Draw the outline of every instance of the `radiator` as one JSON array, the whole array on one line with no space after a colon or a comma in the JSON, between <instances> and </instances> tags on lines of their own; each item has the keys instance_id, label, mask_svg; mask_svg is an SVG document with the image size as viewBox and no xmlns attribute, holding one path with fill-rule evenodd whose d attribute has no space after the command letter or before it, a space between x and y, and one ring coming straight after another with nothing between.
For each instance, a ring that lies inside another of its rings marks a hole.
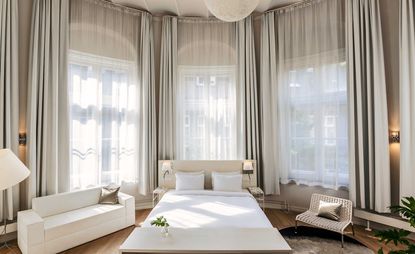
<instances>
[{"instance_id":1,"label":"radiator","mask_svg":"<svg viewBox=\"0 0 415 254\"><path fill-rule=\"evenodd\" d=\"M412 228L409 223L409 222L403 219L394 218L386 216L380 214L372 213L367 211L356 209L354 209L354 217L355 217L366 220L367 222L367 226L366 230L370 231L371 230L370 226L370 222L374 222L385 225L397 228L400 228L411 232L415 232L415 228Z\"/></svg>"}]
</instances>

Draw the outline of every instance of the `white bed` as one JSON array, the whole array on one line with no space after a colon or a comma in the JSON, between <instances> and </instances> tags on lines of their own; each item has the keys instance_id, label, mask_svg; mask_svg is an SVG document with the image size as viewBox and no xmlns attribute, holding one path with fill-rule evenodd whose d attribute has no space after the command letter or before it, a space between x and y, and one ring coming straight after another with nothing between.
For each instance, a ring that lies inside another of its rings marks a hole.
<instances>
[{"instance_id":1,"label":"white bed","mask_svg":"<svg viewBox=\"0 0 415 254\"><path fill-rule=\"evenodd\" d=\"M165 176L160 170L164 161L159 161L159 179L160 187L170 189L153 209L140 227L135 229L120 247L120 253L260 253L291 253L291 249L278 230L274 229L255 199L248 191L228 192L208 190L212 187L211 172L234 172L239 169L242 173L243 161L168 161L173 167L173 172ZM179 191L175 190L175 172L199 172L204 171L204 190ZM152 220L164 215L170 226L170 235L166 238L161 237L159 229L150 226ZM242 182L242 189L256 185L256 161L251 161L254 167L253 175L243 175ZM249 241L241 241L241 239L249 239Z\"/></svg>"},{"instance_id":2,"label":"white bed","mask_svg":"<svg viewBox=\"0 0 415 254\"><path fill-rule=\"evenodd\" d=\"M201 227L212 228L272 228L271 224L253 196L248 191L240 192L221 192L209 190L187 191L178 191L172 190L166 193L144 222L142 227L151 227L150 222L159 216L163 215L168 221L171 227L176 228L197 228Z\"/></svg>"}]
</instances>

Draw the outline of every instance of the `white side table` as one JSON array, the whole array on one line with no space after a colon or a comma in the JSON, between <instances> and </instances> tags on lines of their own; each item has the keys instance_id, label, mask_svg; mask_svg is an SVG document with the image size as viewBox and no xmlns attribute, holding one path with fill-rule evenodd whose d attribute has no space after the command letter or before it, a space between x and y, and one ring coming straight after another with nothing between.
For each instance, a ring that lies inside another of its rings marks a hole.
<instances>
[{"instance_id":1,"label":"white side table","mask_svg":"<svg viewBox=\"0 0 415 254\"><path fill-rule=\"evenodd\" d=\"M263 210L265 211L265 197L264 193L262 189L258 187L248 187L248 191L252 194L259 204L261 205Z\"/></svg>"},{"instance_id":2,"label":"white side table","mask_svg":"<svg viewBox=\"0 0 415 254\"><path fill-rule=\"evenodd\" d=\"M160 187L156 188L153 192L153 196L152 200L153 204L153 207L159 202L162 197L167 191L167 189L165 188Z\"/></svg>"}]
</instances>

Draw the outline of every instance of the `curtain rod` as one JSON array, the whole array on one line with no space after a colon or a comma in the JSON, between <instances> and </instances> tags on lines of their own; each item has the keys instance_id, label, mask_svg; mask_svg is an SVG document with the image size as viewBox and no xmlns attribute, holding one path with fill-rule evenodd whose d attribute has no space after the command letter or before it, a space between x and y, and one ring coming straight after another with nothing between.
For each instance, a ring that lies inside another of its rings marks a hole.
<instances>
[{"instance_id":1,"label":"curtain rod","mask_svg":"<svg viewBox=\"0 0 415 254\"><path fill-rule=\"evenodd\" d=\"M262 14L264 14L272 12L282 12L291 10L296 8L300 8L312 5L312 4L317 3L323 0L304 0L299 2L285 6L273 9L266 11Z\"/></svg>"},{"instance_id":2,"label":"curtain rod","mask_svg":"<svg viewBox=\"0 0 415 254\"><path fill-rule=\"evenodd\" d=\"M141 14L148 14L152 16L154 16L148 11L139 9L132 7L127 6L112 2L114 1L112 0L87 0L89 1L97 3L102 3L100 4L106 5L112 8L120 9L123 11L131 12L134 14L140 13Z\"/></svg>"}]
</instances>

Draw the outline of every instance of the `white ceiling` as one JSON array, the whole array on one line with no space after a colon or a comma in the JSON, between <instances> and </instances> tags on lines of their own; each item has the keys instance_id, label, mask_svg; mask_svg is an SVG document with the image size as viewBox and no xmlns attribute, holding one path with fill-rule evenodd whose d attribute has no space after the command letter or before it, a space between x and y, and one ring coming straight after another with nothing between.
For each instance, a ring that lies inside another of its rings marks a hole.
<instances>
[{"instance_id":1,"label":"white ceiling","mask_svg":"<svg viewBox=\"0 0 415 254\"><path fill-rule=\"evenodd\" d=\"M203 0L112 0L112 2L139 9L148 11L154 15L168 15L187 16L206 17L213 16L208 10ZM272 9L284 6L301 1L302 0L260 0L259 4L255 10L255 12L263 12Z\"/></svg>"}]
</instances>

